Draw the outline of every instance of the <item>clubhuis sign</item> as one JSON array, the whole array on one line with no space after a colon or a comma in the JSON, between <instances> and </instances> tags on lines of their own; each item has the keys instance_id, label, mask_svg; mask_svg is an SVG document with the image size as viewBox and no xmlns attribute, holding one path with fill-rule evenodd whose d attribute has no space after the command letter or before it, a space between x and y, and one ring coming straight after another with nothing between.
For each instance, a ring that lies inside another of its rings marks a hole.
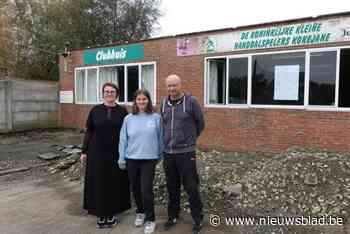
<instances>
[{"instance_id":1,"label":"clubhuis sign","mask_svg":"<svg viewBox=\"0 0 350 234\"><path fill-rule=\"evenodd\" d=\"M322 20L310 22L260 28L244 31L236 31L229 33L224 33L216 35L198 37L186 38L177 39L177 55L182 56L208 53L219 52L224 52L244 50L261 49L281 47L289 47L305 45L326 44L326 43L350 41L350 17L344 17L336 19Z\"/></svg>"},{"instance_id":2,"label":"clubhuis sign","mask_svg":"<svg viewBox=\"0 0 350 234\"><path fill-rule=\"evenodd\" d=\"M144 58L144 48L143 44L135 44L131 45L121 46L101 48L86 50L84 50L83 55L84 65L101 64L106 64L119 63L126 62L134 60L139 60Z\"/></svg>"}]
</instances>

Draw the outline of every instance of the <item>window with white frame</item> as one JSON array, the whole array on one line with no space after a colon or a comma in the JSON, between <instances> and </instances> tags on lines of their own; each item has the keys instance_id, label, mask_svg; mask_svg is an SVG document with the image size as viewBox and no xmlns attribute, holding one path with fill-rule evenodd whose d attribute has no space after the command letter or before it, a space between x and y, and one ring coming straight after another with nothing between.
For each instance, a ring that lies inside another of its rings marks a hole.
<instances>
[{"instance_id":1,"label":"window with white frame","mask_svg":"<svg viewBox=\"0 0 350 234\"><path fill-rule=\"evenodd\" d=\"M344 108L350 108L350 63L350 48L343 47L339 48L307 49L288 52L273 52L257 54L236 55L208 58L205 59L206 67L205 82L206 86L205 95L205 104L209 106L236 106L238 105L267 108L276 106L284 108L297 108L342 110Z\"/></svg>"},{"instance_id":2,"label":"window with white frame","mask_svg":"<svg viewBox=\"0 0 350 234\"><path fill-rule=\"evenodd\" d=\"M152 97L154 97L155 91L155 78L154 80L155 74L155 70L154 65L141 65L141 88L145 89L149 91ZM156 100L153 98L152 102L155 103Z\"/></svg>"},{"instance_id":3,"label":"window with white frame","mask_svg":"<svg viewBox=\"0 0 350 234\"><path fill-rule=\"evenodd\" d=\"M108 67L100 67L99 70L99 97L100 101L103 101L102 89L103 85L107 82L110 82L114 84L118 87L124 87L124 66L112 66ZM119 98L118 102L124 102L124 88L118 88L120 89Z\"/></svg>"},{"instance_id":4,"label":"window with white frame","mask_svg":"<svg viewBox=\"0 0 350 234\"><path fill-rule=\"evenodd\" d=\"M337 51L326 51L322 52L310 52L310 60L309 96L309 105L322 106L335 106L335 102L336 98L335 96L336 90L335 83L336 85L336 67Z\"/></svg>"},{"instance_id":5,"label":"window with white frame","mask_svg":"<svg viewBox=\"0 0 350 234\"><path fill-rule=\"evenodd\" d=\"M90 103L96 103L97 101L98 96L97 87L97 69L88 69L87 72L87 93L87 102Z\"/></svg>"},{"instance_id":6,"label":"window with white frame","mask_svg":"<svg viewBox=\"0 0 350 234\"><path fill-rule=\"evenodd\" d=\"M240 58L215 58L207 60L207 103L212 104L217 104L221 105L226 104L247 104L248 71L248 57L242 57Z\"/></svg>"},{"instance_id":7,"label":"window with white frame","mask_svg":"<svg viewBox=\"0 0 350 234\"><path fill-rule=\"evenodd\" d=\"M229 70L228 74L229 78L228 91L228 103L231 104L247 104L247 97L248 75L248 58L231 58L227 61L229 61Z\"/></svg>"},{"instance_id":8,"label":"window with white frame","mask_svg":"<svg viewBox=\"0 0 350 234\"><path fill-rule=\"evenodd\" d=\"M123 103L128 103L132 102L136 90L143 87L149 91L154 104L156 98L155 89L156 80L155 63L153 62L151 63L115 65L95 67L77 68L75 75L75 102L79 104L96 104L103 101L102 91L102 87L107 81L116 84L119 88L120 92L118 102Z\"/></svg>"},{"instance_id":9,"label":"window with white frame","mask_svg":"<svg viewBox=\"0 0 350 234\"><path fill-rule=\"evenodd\" d=\"M340 57L339 86L339 107L344 108L349 108L350 106L350 55L350 48L348 49L341 49L340 52Z\"/></svg>"},{"instance_id":10,"label":"window with white frame","mask_svg":"<svg viewBox=\"0 0 350 234\"><path fill-rule=\"evenodd\" d=\"M207 81L208 91L208 102L211 104L226 104L226 79L227 81L226 74L226 58L220 58L218 59L212 59L208 60L208 77Z\"/></svg>"},{"instance_id":11,"label":"window with white frame","mask_svg":"<svg viewBox=\"0 0 350 234\"><path fill-rule=\"evenodd\" d=\"M137 90L139 86L139 67L137 66L127 66L127 100L128 102L132 102L133 100L134 94Z\"/></svg>"},{"instance_id":12,"label":"window with white frame","mask_svg":"<svg viewBox=\"0 0 350 234\"><path fill-rule=\"evenodd\" d=\"M86 70L77 70L76 74L75 83L75 102L78 103L82 103L86 102L86 98L85 100L86 94L86 75L85 77Z\"/></svg>"},{"instance_id":13,"label":"window with white frame","mask_svg":"<svg viewBox=\"0 0 350 234\"><path fill-rule=\"evenodd\" d=\"M252 104L269 105L304 105L304 81L305 59L305 52L298 52L296 53L286 53L276 54L258 55L252 56Z\"/></svg>"}]
</instances>

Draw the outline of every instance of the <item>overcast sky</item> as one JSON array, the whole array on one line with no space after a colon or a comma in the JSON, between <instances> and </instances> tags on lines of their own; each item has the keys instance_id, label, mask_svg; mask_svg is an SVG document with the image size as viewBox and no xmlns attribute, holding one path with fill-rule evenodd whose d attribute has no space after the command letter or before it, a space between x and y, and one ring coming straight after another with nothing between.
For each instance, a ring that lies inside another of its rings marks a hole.
<instances>
[{"instance_id":1,"label":"overcast sky","mask_svg":"<svg viewBox=\"0 0 350 234\"><path fill-rule=\"evenodd\" d=\"M275 21L292 19L304 17L315 16L325 14L350 11L350 0L259 0L162 0L161 9L164 15L160 20L160 30L153 35L156 37L170 35L207 30L241 26Z\"/></svg>"}]
</instances>

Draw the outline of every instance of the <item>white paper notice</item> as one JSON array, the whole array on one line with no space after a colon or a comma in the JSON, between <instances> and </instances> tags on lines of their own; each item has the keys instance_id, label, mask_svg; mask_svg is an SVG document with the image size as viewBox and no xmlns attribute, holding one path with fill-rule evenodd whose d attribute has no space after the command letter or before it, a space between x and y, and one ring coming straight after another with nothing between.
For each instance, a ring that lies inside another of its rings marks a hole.
<instances>
[{"instance_id":1,"label":"white paper notice","mask_svg":"<svg viewBox=\"0 0 350 234\"><path fill-rule=\"evenodd\" d=\"M60 91L60 103L73 103L73 91Z\"/></svg>"},{"instance_id":2,"label":"white paper notice","mask_svg":"<svg viewBox=\"0 0 350 234\"><path fill-rule=\"evenodd\" d=\"M284 65L282 66L275 66L274 88L274 100L293 100L297 101L298 99L299 83L299 65Z\"/></svg>"}]
</instances>

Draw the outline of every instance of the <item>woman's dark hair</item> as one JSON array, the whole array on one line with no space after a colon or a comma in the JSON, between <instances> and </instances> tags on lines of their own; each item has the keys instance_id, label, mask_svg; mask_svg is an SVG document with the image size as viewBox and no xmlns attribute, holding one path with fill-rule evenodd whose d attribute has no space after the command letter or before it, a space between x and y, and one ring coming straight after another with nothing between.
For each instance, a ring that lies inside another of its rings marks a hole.
<instances>
[{"instance_id":1,"label":"woman's dark hair","mask_svg":"<svg viewBox=\"0 0 350 234\"><path fill-rule=\"evenodd\" d=\"M106 82L102 87L102 93L104 96L105 88L106 87L108 87L106 86L114 88L116 91L116 97L120 96L119 95L119 89L117 85L113 83L109 82Z\"/></svg>"},{"instance_id":2,"label":"woman's dark hair","mask_svg":"<svg viewBox=\"0 0 350 234\"><path fill-rule=\"evenodd\" d=\"M150 95L150 93L145 89L140 89L135 92L134 97L132 109L132 113L134 114L138 114L140 112L138 106L137 108L136 100L137 96L142 95L146 96L147 100L148 98L148 103L144 112L149 114L154 112L154 107L153 109L152 101Z\"/></svg>"}]
</instances>

